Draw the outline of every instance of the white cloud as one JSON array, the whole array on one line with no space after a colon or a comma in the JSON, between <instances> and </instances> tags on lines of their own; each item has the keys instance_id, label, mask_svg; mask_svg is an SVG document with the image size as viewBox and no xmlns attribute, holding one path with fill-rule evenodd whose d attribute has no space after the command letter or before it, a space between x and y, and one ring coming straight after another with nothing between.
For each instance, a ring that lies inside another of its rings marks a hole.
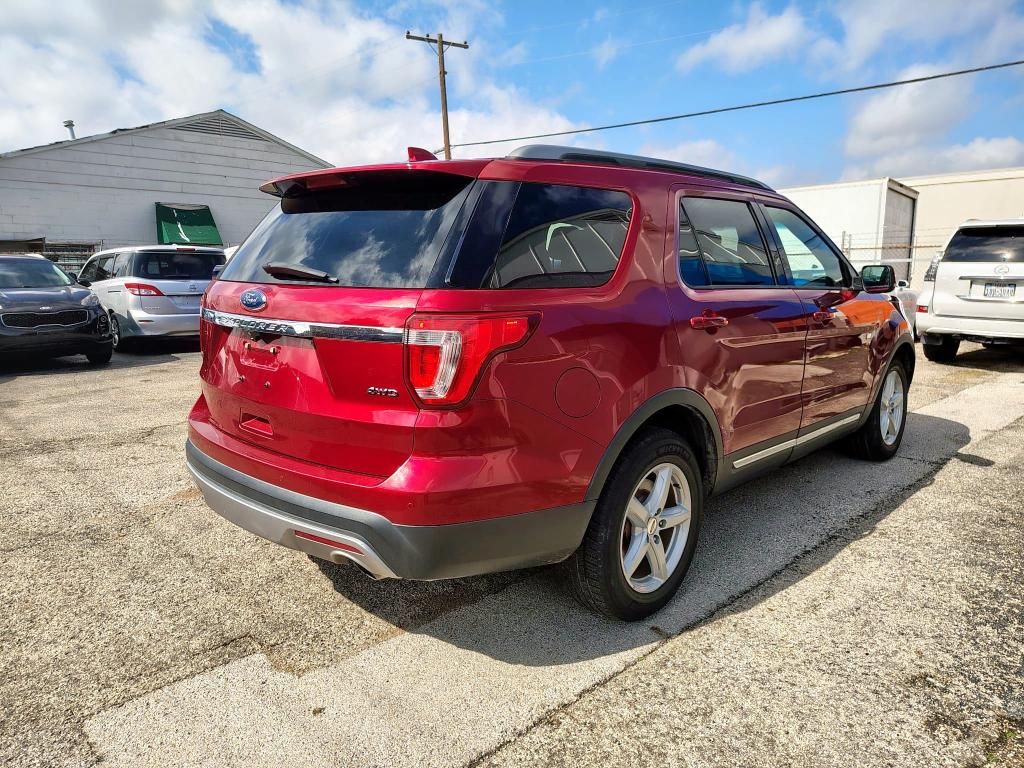
<instances>
[{"instance_id":1,"label":"white cloud","mask_svg":"<svg viewBox=\"0 0 1024 768\"><path fill-rule=\"evenodd\" d=\"M967 143L933 147L924 146L874 157L867 162L850 166L843 173L843 179L856 179L883 176L904 176L1010 167L1024 166L1024 142L1014 137L983 138L979 137Z\"/></svg>"},{"instance_id":2,"label":"white cloud","mask_svg":"<svg viewBox=\"0 0 1024 768\"><path fill-rule=\"evenodd\" d=\"M436 148L441 144L440 118L436 105L436 62L426 45L404 40L405 24L364 16L346 3L280 4L271 0L169 0L145 6L109 0L76 3L57 15L30 0L6 4L0 35L0 71L20 74L0 80L0 152L65 139L62 120L74 118L80 137L223 107L313 153L340 164L403 158L407 144ZM565 129L573 125L553 108L540 105L516 89L496 81L484 37L467 51L452 50L449 66L449 101L453 141ZM496 16L483 2L423 1L418 6L438 15L445 27L471 38L475 23L494 24ZM223 21L253 42L260 71L243 71L206 39L210 17ZM111 40L111 50L98 46L96 40Z\"/></svg>"},{"instance_id":3,"label":"white cloud","mask_svg":"<svg viewBox=\"0 0 1024 768\"><path fill-rule=\"evenodd\" d=\"M647 143L641 147L639 154L690 164L725 170L735 170L739 162L737 155L731 150L719 142L713 139L695 139L672 144Z\"/></svg>"},{"instance_id":4,"label":"white cloud","mask_svg":"<svg viewBox=\"0 0 1024 768\"><path fill-rule=\"evenodd\" d=\"M760 3L752 3L744 21L721 30L703 42L689 48L677 58L676 67L679 72L686 72L705 62L715 65L728 72L735 73L747 71L769 61L800 56L813 44L816 35L808 28L800 11L792 5L777 15L771 15L764 10Z\"/></svg>"},{"instance_id":5,"label":"white cloud","mask_svg":"<svg viewBox=\"0 0 1024 768\"><path fill-rule=\"evenodd\" d=\"M853 179L877 176L896 176L984 169L1024 164L1024 142L1014 137L978 137L964 144L949 144L946 138L950 130L964 119L966 106L974 103L971 78L956 78L898 87L882 92L863 101L850 119L844 147L849 162L843 173L844 178ZM896 79L912 78L947 69L950 65L936 66L917 65L899 74Z\"/></svg>"},{"instance_id":6,"label":"white cloud","mask_svg":"<svg viewBox=\"0 0 1024 768\"><path fill-rule=\"evenodd\" d=\"M910 44L932 44L953 38L961 38L981 30L997 32L1000 26L1019 18L1016 14L1013 0L926 0L847 0L837 5L836 13L843 27L843 36L829 46L828 54L842 69L851 70L859 68L884 46L891 43L903 46ZM1002 55L1001 47L979 47L978 54L988 57Z\"/></svg>"},{"instance_id":7,"label":"white cloud","mask_svg":"<svg viewBox=\"0 0 1024 768\"><path fill-rule=\"evenodd\" d=\"M610 37L607 37L604 41L594 48L592 54L598 69L603 70L610 62L616 58L620 51L621 45Z\"/></svg>"},{"instance_id":8,"label":"white cloud","mask_svg":"<svg viewBox=\"0 0 1024 768\"><path fill-rule=\"evenodd\" d=\"M845 148L847 154L854 157L863 157L886 154L918 146L932 138L943 134L953 125L964 117L964 105L971 103L971 80L967 78L952 78L902 86L883 91L865 100L851 118ZM936 73L949 67L918 65L901 72L894 79L910 79Z\"/></svg>"},{"instance_id":9,"label":"white cloud","mask_svg":"<svg viewBox=\"0 0 1024 768\"><path fill-rule=\"evenodd\" d=\"M778 187L794 178L794 169L784 165L761 166L753 166L742 158L738 153L716 140L704 138L684 141L675 144L647 143L640 148L639 154L659 158L731 172L752 177L774 187Z\"/></svg>"}]
</instances>

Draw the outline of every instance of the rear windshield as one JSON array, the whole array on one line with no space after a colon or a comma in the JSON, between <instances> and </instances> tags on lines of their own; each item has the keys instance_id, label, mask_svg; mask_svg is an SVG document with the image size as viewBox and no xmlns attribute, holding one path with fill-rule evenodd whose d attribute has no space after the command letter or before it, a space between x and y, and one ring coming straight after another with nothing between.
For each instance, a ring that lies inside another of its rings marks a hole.
<instances>
[{"instance_id":1,"label":"rear windshield","mask_svg":"<svg viewBox=\"0 0 1024 768\"><path fill-rule=\"evenodd\" d=\"M302 266L328 274L341 286L360 287L425 288L439 254L470 189L472 179L441 172L403 171L349 174L345 185L284 199L252 232L225 268L221 280L267 283L287 283L304 282L269 275L263 268L268 263Z\"/></svg>"},{"instance_id":2,"label":"rear windshield","mask_svg":"<svg viewBox=\"0 0 1024 768\"><path fill-rule=\"evenodd\" d=\"M41 259L0 259L0 289L57 287L70 285L71 281L66 274L50 261Z\"/></svg>"},{"instance_id":3,"label":"rear windshield","mask_svg":"<svg viewBox=\"0 0 1024 768\"><path fill-rule=\"evenodd\" d=\"M943 257L943 261L950 262L1024 262L1024 226L1001 226L999 227L981 227L960 229L953 237Z\"/></svg>"},{"instance_id":4,"label":"rear windshield","mask_svg":"<svg viewBox=\"0 0 1024 768\"><path fill-rule=\"evenodd\" d=\"M211 280L214 267L226 263L223 253L207 252L140 252L136 258L135 276L156 279Z\"/></svg>"}]
</instances>

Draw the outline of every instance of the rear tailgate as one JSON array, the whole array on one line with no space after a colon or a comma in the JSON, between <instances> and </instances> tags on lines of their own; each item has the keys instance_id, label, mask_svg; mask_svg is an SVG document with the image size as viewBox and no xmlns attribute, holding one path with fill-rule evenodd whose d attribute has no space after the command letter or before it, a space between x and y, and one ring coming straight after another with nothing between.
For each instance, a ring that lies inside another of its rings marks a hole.
<instances>
[{"instance_id":1,"label":"rear tailgate","mask_svg":"<svg viewBox=\"0 0 1024 768\"><path fill-rule=\"evenodd\" d=\"M313 174L300 191L290 181L289 194L252 233L207 292L202 323L204 392L214 426L240 439L286 455L333 468L383 478L391 475L411 454L418 407L405 382L403 332L423 290L435 277L435 270L449 242L458 242L458 219L472 187L472 177L434 171L390 169Z\"/></svg>"},{"instance_id":2,"label":"rear tailgate","mask_svg":"<svg viewBox=\"0 0 1024 768\"><path fill-rule=\"evenodd\" d=\"M149 292L144 292L140 297L141 309L150 314L178 314L199 313L202 296L210 280L194 280L190 281L174 280L147 280L146 284L156 288L160 295L154 295Z\"/></svg>"},{"instance_id":3,"label":"rear tailgate","mask_svg":"<svg viewBox=\"0 0 1024 768\"><path fill-rule=\"evenodd\" d=\"M380 477L389 476L411 454L414 424L418 410L404 383L401 331L421 292L417 289L386 291L362 288L262 285L216 281L211 288L204 317L203 388L214 426L240 439L280 453L330 467ZM241 293L256 287L267 296L267 308L259 316L249 313L240 304Z\"/></svg>"},{"instance_id":4,"label":"rear tailgate","mask_svg":"<svg viewBox=\"0 0 1024 768\"><path fill-rule=\"evenodd\" d=\"M1024 226L987 226L960 229L952 239L936 271L933 310L936 315L997 320L1024 320Z\"/></svg>"}]
</instances>

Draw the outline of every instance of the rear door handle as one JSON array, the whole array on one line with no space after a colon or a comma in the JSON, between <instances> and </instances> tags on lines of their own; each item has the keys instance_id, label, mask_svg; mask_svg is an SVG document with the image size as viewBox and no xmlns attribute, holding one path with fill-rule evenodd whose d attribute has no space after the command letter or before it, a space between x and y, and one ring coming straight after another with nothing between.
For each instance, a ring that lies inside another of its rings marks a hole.
<instances>
[{"instance_id":1,"label":"rear door handle","mask_svg":"<svg viewBox=\"0 0 1024 768\"><path fill-rule=\"evenodd\" d=\"M727 318L718 314L715 310L707 309L702 312L701 315L695 316L690 318L689 322L692 328L708 330L715 328L727 326L729 322Z\"/></svg>"}]
</instances>

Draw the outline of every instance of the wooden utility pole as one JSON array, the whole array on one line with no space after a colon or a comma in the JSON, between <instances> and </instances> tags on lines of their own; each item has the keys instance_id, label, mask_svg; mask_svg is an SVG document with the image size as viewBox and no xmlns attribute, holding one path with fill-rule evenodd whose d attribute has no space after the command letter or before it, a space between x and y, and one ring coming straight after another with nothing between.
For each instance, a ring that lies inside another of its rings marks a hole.
<instances>
[{"instance_id":1,"label":"wooden utility pole","mask_svg":"<svg viewBox=\"0 0 1024 768\"><path fill-rule=\"evenodd\" d=\"M468 42L457 43L445 41L442 34L438 33L436 37L414 35L407 31L406 39L425 42L436 48L438 59L438 64L443 135L444 159L451 159L451 154L448 119L446 87L446 74L444 56L445 49L449 47L468 49Z\"/></svg>"}]
</instances>

